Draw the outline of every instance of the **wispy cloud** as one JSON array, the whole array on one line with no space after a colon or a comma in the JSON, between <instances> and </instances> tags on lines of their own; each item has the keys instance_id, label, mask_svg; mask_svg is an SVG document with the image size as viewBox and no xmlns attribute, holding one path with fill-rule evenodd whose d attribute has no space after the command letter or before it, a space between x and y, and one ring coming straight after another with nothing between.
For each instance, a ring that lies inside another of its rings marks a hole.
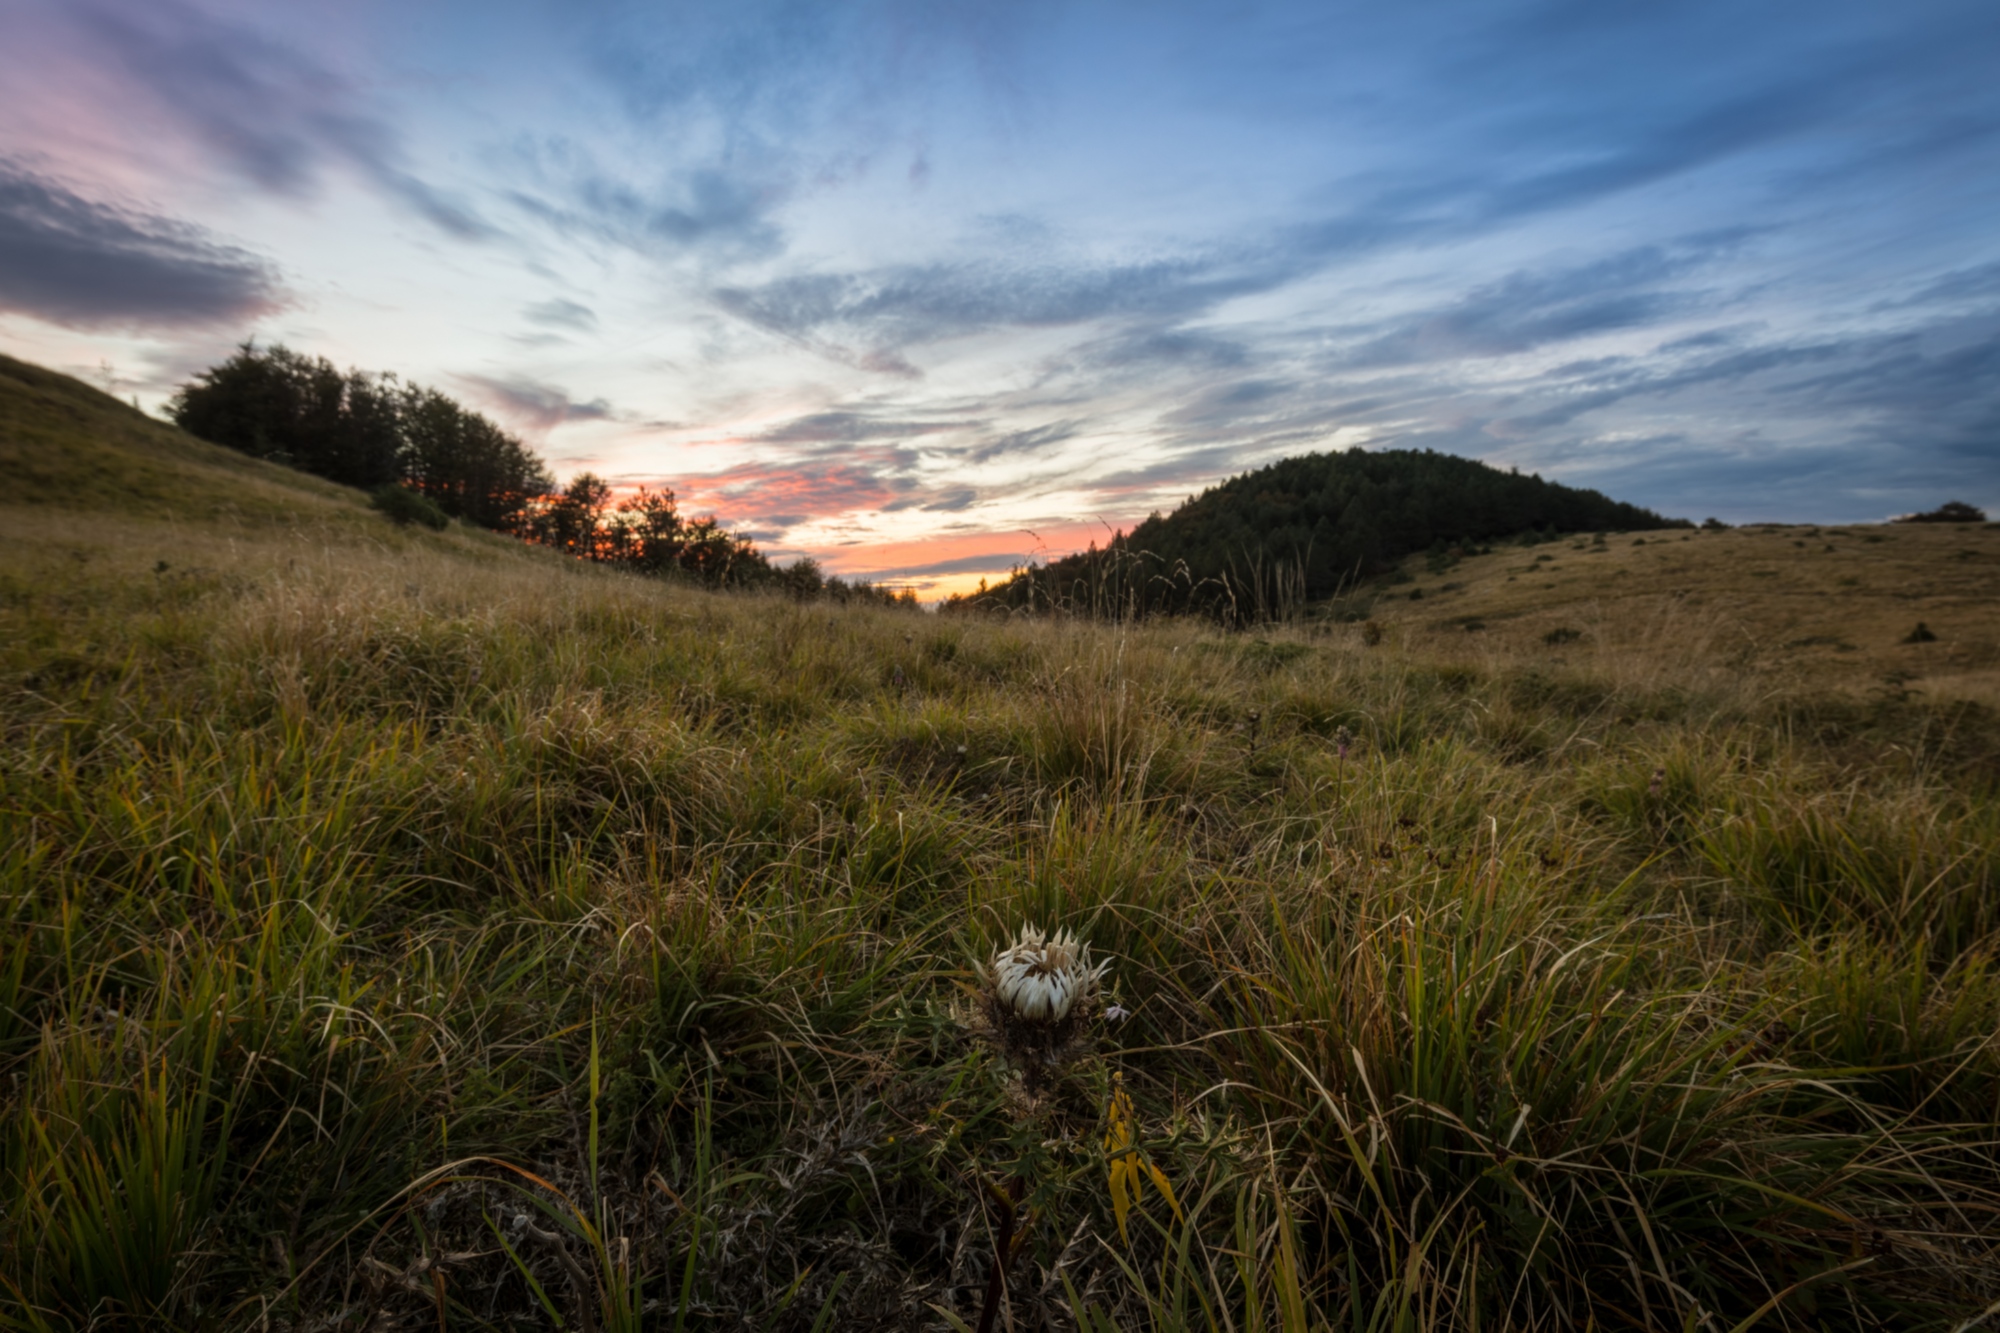
<instances>
[{"instance_id":1,"label":"wispy cloud","mask_svg":"<svg viewBox=\"0 0 2000 1333\"><path fill-rule=\"evenodd\" d=\"M786 240L776 214L792 192L788 178L773 168L759 176L741 167L731 172L708 166L667 170L651 181L636 181L613 174L570 145L555 153L527 144L518 153L525 177L507 190L507 198L520 211L563 236L614 245L643 254L667 258L690 254L713 260L738 262L768 257L782 251Z\"/></svg>"},{"instance_id":2,"label":"wispy cloud","mask_svg":"<svg viewBox=\"0 0 2000 1333\"><path fill-rule=\"evenodd\" d=\"M602 398L578 402L562 389L524 377L501 377L461 374L452 378L470 390L473 397L515 428L536 436L545 436L557 427L568 423L613 420L617 415L610 403Z\"/></svg>"},{"instance_id":3,"label":"wispy cloud","mask_svg":"<svg viewBox=\"0 0 2000 1333\"><path fill-rule=\"evenodd\" d=\"M759 440L774 444L814 446L824 445L842 446L866 440L904 439L963 429L967 423L952 421L930 421L885 417L864 411L839 410L813 413L798 417L763 432Z\"/></svg>"},{"instance_id":4,"label":"wispy cloud","mask_svg":"<svg viewBox=\"0 0 2000 1333\"><path fill-rule=\"evenodd\" d=\"M583 333L595 332L599 326L596 312L589 306L564 298L552 298L529 305L523 313L527 321L546 328L562 329Z\"/></svg>"},{"instance_id":5,"label":"wispy cloud","mask_svg":"<svg viewBox=\"0 0 2000 1333\"><path fill-rule=\"evenodd\" d=\"M1359 367L1390 366L1506 355L1613 331L1659 325L1695 306L1702 294L1686 281L1708 255L1650 245L1585 264L1538 272L1518 271L1497 282L1483 285L1444 306L1403 316L1391 330L1367 339L1345 356L1346 363Z\"/></svg>"},{"instance_id":6,"label":"wispy cloud","mask_svg":"<svg viewBox=\"0 0 2000 1333\"><path fill-rule=\"evenodd\" d=\"M1177 321L1204 311L1230 297L1268 288L1275 279L1266 272L1236 271L1216 260L1191 258L1156 262L1041 264L985 261L893 267L847 273L799 274L752 286L720 286L713 295L722 308L759 327L787 337L904 348L996 329L1072 326L1114 317Z\"/></svg>"},{"instance_id":7,"label":"wispy cloud","mask_svg":"<svg viewBox=\"0 0 2000 1333\"><path fill-rule=\"evenodd\" d=\"M456 240L486 239L496 233L468 202L422 178L409 164L399 136L387 119L366 109L360 89L329 66L255 28L175 0L155 0L139 7L80 0L63 12L102 65L116 73L126 112L159 131L183 136L257 188L279 196L305 197L322 187L330 170L345 167Z\"/></svg>"},{"instance_id":8,"label":"wispy cloud","mask_svg":"<svg viewBox=\"0 0 2000 1333\"><path fill-rule=\"evenodd\" d=\"M963 454L964 462L976 465L1002 459L1012 460L1042 455L1077 437L1080 431L1080 423L1074 419L1003 433L986 439Z\"/></svg>"},{"instance_id":9,"label":"wispy cloud","mask_svg":"<svg viewBox=\"0 0 2000 1333\"><path fill-rule=\"evenodd\" d=\"M717 472L683 475L672 482L687 508L717 512L732 520L783 531L818 518L883 508L897 500L910 487L882 469L880 458L847 462L799 463L747 463Z\"/></svg>"}]
</instances>

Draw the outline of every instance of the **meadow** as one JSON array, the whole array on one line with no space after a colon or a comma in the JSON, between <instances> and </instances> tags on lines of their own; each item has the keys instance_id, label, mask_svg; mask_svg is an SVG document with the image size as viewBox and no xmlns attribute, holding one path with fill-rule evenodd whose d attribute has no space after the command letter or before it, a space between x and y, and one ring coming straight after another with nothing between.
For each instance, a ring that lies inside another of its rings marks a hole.
<instances>
[{"instance_id":1,"label":"meadow","mask_svg":"<svg viewBox=\"0 0 2000 1333\"><path fill-rule=\"evenodd\" d=\"M1999 720L1995 525L1586 535L1433 560L1292 623L1227 633L1203 622L964 616L715 593L586 567L482 533L395 528L357 494L205 447L75 383L9 363L0 379L0 459L26 479L0 506L0 1325L25 1329L949 1329L1174 1330L1969 1329L2000 1312ZM1074 929L1108 963L1106 1004L1065 1059L1023 1077L980 1019L984 961L1025 922Z\"/></svg>"}]
</instances>

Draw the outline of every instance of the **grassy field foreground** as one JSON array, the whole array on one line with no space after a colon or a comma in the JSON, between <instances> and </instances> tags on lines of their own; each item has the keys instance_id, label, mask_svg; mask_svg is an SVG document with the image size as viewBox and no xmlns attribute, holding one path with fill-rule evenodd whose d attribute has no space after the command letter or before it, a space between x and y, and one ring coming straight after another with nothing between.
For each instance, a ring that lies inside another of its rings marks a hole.
<instances>
[{"instance_id":1,"label":"grassy field foreground","mask_svg":"<svg viewBox=\"0 0 2000 1333\"><path fill-rule=\"evenodd\" d=\"M0 387L0 432L93 470L129 453L147 493L60 475L3 509L0 563L0 1323L20 1328L939 1328L977 1325L1006 1235L1005 1327L1101 1330L1963 1328L2000 1303L2000 976L1994 973L2000 724L1976 701L1764 671L1700 619L1602 614L1574 640L1438 638L1396 622L1372 649L1350 625L1227 635L1188 622L1125 630L1056 621L979 621L712 595L588 571L472 533L405 534L333 489L219 458L71 383L16 374ZM1024 1082L981 1027L978 962L1024 921L1072 927L1111 960L1105 1015L1067 1063ZM1854 542L1846 577L1878 578L1872 554L1914 548ZM1139 1200L1121 1219L1112 1176Z\"/></svg>"}]
</instances>

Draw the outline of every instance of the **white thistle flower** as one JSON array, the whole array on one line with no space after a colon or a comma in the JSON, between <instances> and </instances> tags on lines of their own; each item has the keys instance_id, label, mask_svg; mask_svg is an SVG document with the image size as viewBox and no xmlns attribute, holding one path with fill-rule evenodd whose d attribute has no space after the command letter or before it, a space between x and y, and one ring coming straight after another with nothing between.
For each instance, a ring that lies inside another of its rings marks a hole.
<instances>
[{"instance_id":1,"label":"white thistle flower","mask_svg":"<svg viewBox=\"0 0 2000 1333\"><path fill-rule=\"evenodd\" d=\"M1035 1024L1054 1025L1066 1019L1079 1002L1093 997L1108 964L1091 965L1089 946L1076 940L1068 931L1060 931L1051 939L1031 925L1023 925L1016 943L997 952L990 967L996 1005L1003 1015Z\"/></svg>"}]
</instances>

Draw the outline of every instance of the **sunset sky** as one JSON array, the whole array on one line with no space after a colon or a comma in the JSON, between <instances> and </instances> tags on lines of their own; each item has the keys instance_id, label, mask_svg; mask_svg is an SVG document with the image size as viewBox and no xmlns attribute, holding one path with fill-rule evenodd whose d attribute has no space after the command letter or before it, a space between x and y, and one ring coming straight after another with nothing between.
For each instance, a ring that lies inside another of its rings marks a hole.
<instances>
[{"instance_id":1,"label":"sunset sky","mask_svg":"<svg viewBox=\"0 0 2000 1333\"><path fill-rule=\"evenodd\" d=\"M566 475L587 468L622 484L665 483L783 558L812 552L833 570L945 591L1076 546L1276 457L1332 448L1426 447L1522 468L1681 516L1855 521L1960 499L2000 511L2000 4L1904 2L1195 4L937 0L927 3L188 3L183 0L0 0L0 350L78 374L151 407L247 336L431 384L504 422Z\"/></svg>"}]
</instances>

